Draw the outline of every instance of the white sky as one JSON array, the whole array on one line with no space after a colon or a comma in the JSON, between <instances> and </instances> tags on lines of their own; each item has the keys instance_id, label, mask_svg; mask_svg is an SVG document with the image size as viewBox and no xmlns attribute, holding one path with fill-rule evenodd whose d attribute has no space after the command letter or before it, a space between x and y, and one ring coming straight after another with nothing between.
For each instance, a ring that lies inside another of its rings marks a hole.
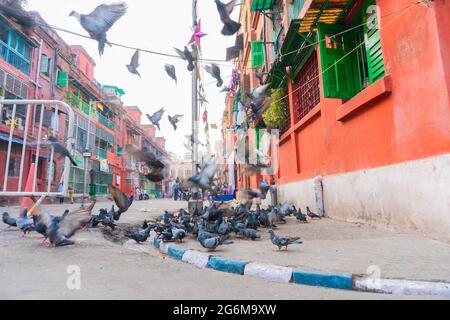
<instances>
[{"instance_id":1,"label":"white sky","mask_svg":"<svg viewBox=\"0 0 450 320\"><path fill-rule=\"evenodd\" d=\"M143 123L149 123L144 113L151 114L163 106L167 111L161 122L161 132L156 134L166 137L166 149L183 156L187 151L182 144L188 140L184 136L191 133L191 73L187 71L187 63L179 59L158 56L141 52L140 71L142 79L131 75L126 68L134 52L124 48L106 46L104 55L101 59L98 54L97 43L91 40L61 32L58 32L68 44L81 44L96 61L95 77L100 83L115 85L124 89L126 94L123 98L125 105L137 105L143 112ZM188 42L192 34L192 0L153 1L147 0L126 0L128 11L112 28L108 33L108 39L112 42L173 54L173 46L182 49ZM37 10L49 24L80 33L86 34L75 18L68 16L72 9L81 13L90 13L97 5L112 2L107 0L28 0L28 10ZM235 37L224 37L220 32L222 27L214 0L198 0L198 15L202 22L202 31L209 34L201 39L203 58L225 60L226 48L234 45ZM209 122L220 124L224 106L225 94L220 94L216 84L204 86L207 93ZM167 118L167 114L186 114L180 122L178 131L174 132ZM163 67L165 63L174 64L177 70L178 86L166 74ZM225 63L229 66L220 66L225 85L228 85L231 72L231 63ZM210 129L211 142L212 148L220 136L218 130ZM204 71L203 83L208 84L215 80ZM204 124L200 121L200 140L205 143L203 132ZM232 17L237 21L240 7L236 7ZM200 120L204 109L200 109Z\"/></svg>"}]
</instances>

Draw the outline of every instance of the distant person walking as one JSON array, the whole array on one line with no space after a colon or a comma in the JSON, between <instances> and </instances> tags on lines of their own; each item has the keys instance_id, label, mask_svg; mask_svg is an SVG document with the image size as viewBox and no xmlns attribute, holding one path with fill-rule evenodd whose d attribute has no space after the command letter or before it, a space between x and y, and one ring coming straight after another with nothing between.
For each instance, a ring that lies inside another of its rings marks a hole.
<instances>
[{"instance_id":1,"label":"distant person walking","mask_svg":"<svg viewBox=\"0 0 450 320\"><path fill-rule=\"evenodd\" d=\"M63 184L64 183L60 183L57 190L58 193L62 193L64 191ZM64 195L63 195L59 197L59 201L61 205L62 204L64 203Z\"/></svg>"}]
</instances>

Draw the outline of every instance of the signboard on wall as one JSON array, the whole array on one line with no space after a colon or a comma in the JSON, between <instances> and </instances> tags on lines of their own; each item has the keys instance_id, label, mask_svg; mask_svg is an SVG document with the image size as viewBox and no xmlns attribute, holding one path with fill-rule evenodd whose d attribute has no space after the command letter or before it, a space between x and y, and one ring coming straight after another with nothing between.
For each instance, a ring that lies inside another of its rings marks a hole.
<instances>
[{"instance_id":1,"label":"signboard on wall","mask_svg":"<svg viewBox=\"0 0 450 320\"><path fill-rule=\"evenodd\" d=\"M109 173L109 167L107 159L100 159L100 171Z\"/></svg>"}]
</instances>

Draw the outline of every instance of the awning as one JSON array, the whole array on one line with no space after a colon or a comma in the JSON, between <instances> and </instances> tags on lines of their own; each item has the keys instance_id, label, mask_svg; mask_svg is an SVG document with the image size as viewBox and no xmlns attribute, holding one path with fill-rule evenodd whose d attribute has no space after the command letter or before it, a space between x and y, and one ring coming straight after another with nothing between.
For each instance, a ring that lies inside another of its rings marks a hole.
<instances>
[{"instance_id":1,"label":"awning","mask_svg":"<svg viewBox=\"0 0 450 320\"><path fill-rule=\"evenodd\" d=\"M263 11L268 10L272 10L276 1L277 0L253 0L252 6L251 8L251 12Z\"/></svg>"},{"instance_id":2,"label":"awning","mask_svg":"<svg viewBox=\"0 0 450 320\"><path fill-rule=\"evenodd\" d=\"M9 141L9 134L0 133L0 140ZM15 137L13 135L12 140L12 142L15 143L19 144L23 144L23 140Z\"/></svg>"},{"instance_id":3,"label":"awning","mask_svg":"<svg viewBox=\"0 0 450 320\"><path fill-rule=\"evenodd\" d=\"M307 0L300 14L301 25L298 32L304 33L316 30L317 23L334 24L338 22L343 16L347 11L353 2L353 0Z\"/></svg>"},{"instance_id":4,"label":"awning","mask_svg":"<svg viewBox=\"0 0 450 320\"><path fill-rule=\"evenodd\" d=\"M315 48L315 46L309 44L314 43L315 38L315 34L311 33L299 33L298 31L301 24L300 20L296 19L292 20L279 54L272 67L268 80L272 84L272 88L279 88L284 82L287 76L285 69L287 67L291 67L293 78L296 75L306 59Z\"/></svg>"}]
</instances>

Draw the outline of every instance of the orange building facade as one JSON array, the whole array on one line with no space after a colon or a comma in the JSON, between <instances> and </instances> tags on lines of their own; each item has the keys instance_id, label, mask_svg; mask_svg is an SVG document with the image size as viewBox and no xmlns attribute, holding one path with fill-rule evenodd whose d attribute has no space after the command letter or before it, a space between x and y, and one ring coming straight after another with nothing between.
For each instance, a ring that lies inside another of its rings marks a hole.
<instances>
[{"instance_id":1,"label":"orange building facade","mask_svg":"<svg viewBox=\"0 0 450 320\"><path fill-rule=\"evenodd\" d=\"M243 92L259 86L259 81L254 75L255 54L252 50L252 41L264 41L264 63L257 68L266 74L264 82L285 90L287 118L280 139L279 171L274 175L278 185L278 200L294 202L299 207L311 206L332 218L422 234L434 238L450 241L450 111L450 38L447 33L449 26L450 3L443 1L430 1L428 5L404 0L350 1L263 1L253 0L242 7L240 16L245 42L237 66L240 74L239 87ZM239 188L256 187L261 176L248 177L240 171L237 178ZM236 96L230 95L227 99L226 113L223 120L226 127L232 125ZM248 128L265 126L258 120L250 124Z\"/></svg>"}]
</instances>

